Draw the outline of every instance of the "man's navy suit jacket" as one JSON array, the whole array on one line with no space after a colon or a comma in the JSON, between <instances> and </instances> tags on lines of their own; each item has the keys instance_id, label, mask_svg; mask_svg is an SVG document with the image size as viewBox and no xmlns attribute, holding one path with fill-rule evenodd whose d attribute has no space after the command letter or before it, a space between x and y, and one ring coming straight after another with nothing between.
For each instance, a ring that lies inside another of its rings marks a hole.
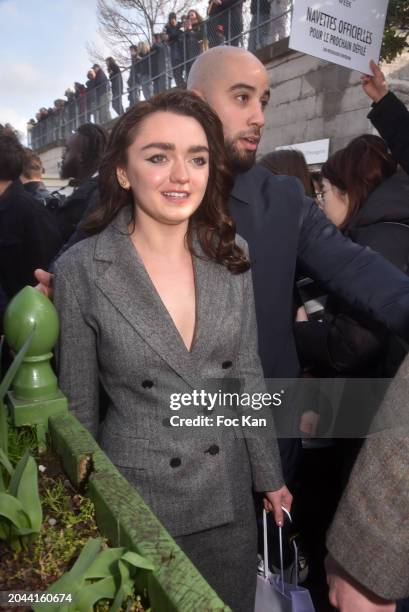
<instances>
[{"instance_id":1,"label":"man's navy suit jacket","mask_svg":"<svg viewBox=\"0 0 409 612\"><path fill-rule=\"evenodd\" d=\"M381 256L368 248L357 245L341 234L312 200L304 196L301 184L295 178L273 175L262 166L256 165L249 171L236 177L229 203L230 210L236 222L237 231L248 243L252 265L259 340L259 350L265 376L269 378L297 377L299 368L293 333L293 295L296 263L298 258L305 271L329 291L344 299L355 308L384 323L387 327L407 340L409 339L409 278Z\"/></svg>"}]
</instances>

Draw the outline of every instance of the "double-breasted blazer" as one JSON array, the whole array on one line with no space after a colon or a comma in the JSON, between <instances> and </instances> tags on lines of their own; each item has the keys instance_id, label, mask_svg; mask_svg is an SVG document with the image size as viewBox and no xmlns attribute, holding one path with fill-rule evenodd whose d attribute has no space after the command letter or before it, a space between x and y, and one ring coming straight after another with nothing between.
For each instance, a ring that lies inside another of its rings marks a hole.
<instances>
[{"instance_id":1,"label":"double-breasted blazer","mask_svg":"<svg viewBox=\"0 0 409 612\"><path fill-rule=\"evenodd\" d=\"M205 258L196 243L193 260L196 292L196 327L191 351L187 350L129 237L127 227L129 212L121 211L114 222L102 232L75 245L61 256L55 266L55 303L60 315L61 328L58 355L59 380L61 388L68 397L71 410L93 434L112 461L134 485L173 536L189 534L233 521L249 504L252 488L257 491L276 490L283 484L279 457L275 440L270 436L243 437L234 427L203 427L199 431L185 428L182 434L169 424L171 393L192 393L210 381L239 379L246 393L264 392L263 374L257 351L257 334L251 272L233 275L223 266ZM99 382L110 398L104 423L99 422Z\"/></svg>"}]
</instances>

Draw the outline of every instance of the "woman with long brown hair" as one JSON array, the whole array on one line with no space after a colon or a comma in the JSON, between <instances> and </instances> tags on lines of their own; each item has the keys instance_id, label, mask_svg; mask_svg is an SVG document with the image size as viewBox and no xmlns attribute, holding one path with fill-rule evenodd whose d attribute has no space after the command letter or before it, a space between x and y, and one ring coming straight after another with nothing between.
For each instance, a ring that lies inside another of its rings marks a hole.
<instances>
[{"instance_id":1,"label":"woman with long brown hair","mask_svg":"<svg viewBox=\"0 0 409 612\"><path fill-rule=\"evenodd\" d=\"M257 393L265 389L257 348L257 338L251 279L245 243L235 240L235 227L226 207L231 181L224 149L222 127L215 113L196 95L178 91L161 94L128 110L115 125L100 171L101 204L86 226L94 235L71 248L58 260L55 272L55 300L62 321L59 356L60 384L78 418L97 438L101 446L121 472L130 481L222 599L236 611L253 610L256 579L257 533L251 489L264 492L266 508L274 510L276 521L282 520L281 505L290 506L292 497L283 485L273 430L249 434L238 420L234 428L224 426L223 390ZM103 424L98 411L98 388L100 381L110 400ZM210 409L207 400L209 391L218 397L220 422Z\"/></svg>"}]
</instances>

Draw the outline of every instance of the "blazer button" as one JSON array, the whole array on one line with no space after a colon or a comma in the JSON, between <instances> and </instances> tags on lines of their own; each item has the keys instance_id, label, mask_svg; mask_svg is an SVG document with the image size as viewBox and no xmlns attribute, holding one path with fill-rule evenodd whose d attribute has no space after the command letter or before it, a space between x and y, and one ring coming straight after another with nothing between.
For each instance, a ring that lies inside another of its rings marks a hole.
<instances>
[{"instance_id":1,"label":"blazer button","mask_svg":"<svg viewBox=\"0 0 409 612\"><path fill-rule=\"evenodd\" d=\"M150 380L144 380L142 383L142 387L145 389L150 389L154 386L152 381Z\"/></svg>"},{"instance_id":2,"label":"blazer button","mask_svg":"<svg viewBox=\"0 0 409 612\"><path fill-rule=\"evenodd\" d=\"M180 466L181 464L181 459L177 457L170 459L170 465L172 468L176 468Z\"/></svg>"},{"instance_id":3,"label":"blazer button","mask_svg":"<svg viewBox=\"0 0 409 612\"><path fill-rule=\"evenodd\" d=\"M232 361L227 360L222 363L222 368L225 369L231 368L233 364L232 365Z\"/></svg>"},{"instance_id":4,"label":"blazer button","mask_svg":"<svg viewBox=\"0 0 409 612\"><path fill-rule=\"evenodd\" d=\"M218 445L214 444L215 445L211 445L205 452L206 453L208 453L213 456L219 453L220 449Z\"/></svg>"}]
</instances>

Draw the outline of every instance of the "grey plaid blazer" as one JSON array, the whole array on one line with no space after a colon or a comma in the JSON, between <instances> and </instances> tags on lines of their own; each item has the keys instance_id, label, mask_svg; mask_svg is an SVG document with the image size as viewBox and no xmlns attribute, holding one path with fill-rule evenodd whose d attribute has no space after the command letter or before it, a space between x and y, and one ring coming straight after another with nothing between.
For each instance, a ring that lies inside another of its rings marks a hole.
<instances>
[{"instance_id":1,"label":"grey plaid blazer","mask_svg":"<svg viewBox=\"0 0 409 612\"><path fill-rule=\"evenodd\" d=\"M366 440L357 460L328 535L327 546L333 557L350 575L379 596L389 600L396 600L409 596L409 418L408 414L409 396L409 355L401 366L385 397L377 415L375 424L382 424L384 431Z\"/></svg>"},{"instance_id":2,"label":"grey plaid blazer","mask_svg":"<svg viewBox=\"0 0 409 612\"><path fill-rule=\"evenodd\" d=\"M60 387L69 399L71 409L82 423L91 431L112 461L137 489L173 536L193 533L233 521L245 497L247 506L252 487L257 491L276 490L283 484L279 457L275 440L262 437L244 439L230 428L183 429L183 435L168 424L173 413L168 406L171 393L188 393L212 379L244 379L246 392L261 392L265 390L262 371L257 352L257 335L251 273L233 275L223 266L200 257L194 257L197 311L195 336L191 351L187 350L127 234L127 213L123 210L113 223L102 232L75 245L62 255L55 265L55 304L59 312L61 323L58 357ZM104 422L99 424L99 381L109 397L109 406Z\"/></svg>"}]
</instances>

